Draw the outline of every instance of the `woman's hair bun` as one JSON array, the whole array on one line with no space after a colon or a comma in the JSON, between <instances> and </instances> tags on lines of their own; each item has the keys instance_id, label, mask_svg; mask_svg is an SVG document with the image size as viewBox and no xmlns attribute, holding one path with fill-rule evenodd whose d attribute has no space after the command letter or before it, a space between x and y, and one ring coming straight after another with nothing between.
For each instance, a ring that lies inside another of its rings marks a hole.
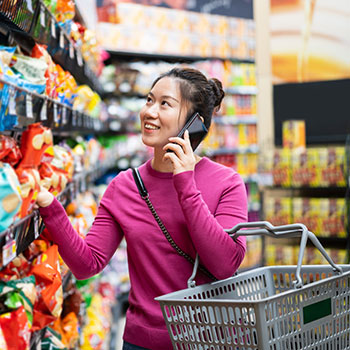
<instances>
[{"instance_id":1,"label":"woman's hair bun","mask_svg":"<svg viewBox=\"0 0 350 350\"><path fill-rule=\"evenodd\" d=\"M225 95L222 84L219 80L215 78L212 78L208 80L210 84L214 93L215 99L215 107L220 107L222 101Z\"/></svg>"}]
</instances>

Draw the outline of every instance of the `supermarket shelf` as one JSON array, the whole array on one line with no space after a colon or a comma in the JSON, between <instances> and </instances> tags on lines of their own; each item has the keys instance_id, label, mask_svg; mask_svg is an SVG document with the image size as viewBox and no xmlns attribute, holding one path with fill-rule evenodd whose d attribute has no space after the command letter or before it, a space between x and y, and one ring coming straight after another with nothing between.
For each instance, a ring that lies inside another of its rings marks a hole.
<instances>
[{"instance_id":1,"label":"supermarket shelf","mask_svg":"<svg viewBox=\"0 0 350 350\"><path fill-rule=\"evenodd\" d=\"M10 261L25 250L33 240L39 237L44 228L44 224L41 218L38 210L34 210L32 213L10 225L6 230L0 233L0 246L3 252L4 251L4 247L12 242L10 255L6 260L4 265ZM109 160L108 163L102 164L91 169L77 174L73 178L73 179L61 193L57 197L63 206L67 205L70 202L81 192L85 192L88 183L95 181L110 169L114 167L116 160Z\"/></svg>"},{"instance_id":2,"label":"supermarket shelf","mask_svg":"<svg viewBox=\"0 0 350 350\"><path fill-rule=\"evenodd\" d=\"M215 57L190 56L172 55L167 54L147 53L142 53L126 51L119 51L107 48L104 49L111 55L110 60L115 61L128 61L126 62L135 61L143 61L147 62L160 60L161 61L165 61L171 63L175 63L182 62L187 63L206 60L229 60L233 62L242 63L254 63L254 60L248 59L229 58Z\"/></svg>"},{"instance_id":3,"label":"supermarket shelf","mask_svg":"<svg viewBox=\"0 0 350 350\"><path fill-rule=\"evenodd\" d=\"M219 148L221 149L207 151L205 152L208 157L218 156L219 155L238 154L256 154L260 151L258 145L251 145L244 147L244 146L229 148Z\"/></svg>"},{"instance_id":4,"label":"supermarket shelf","mask_svg":"<svg viewBox=\"0 0 350 350\"><path fill-rule=\"evenodd\" d=\"M62 68L70 72L75 78L79 84L87 84L95 91L103 96L103 87L98 78L84 60L80 49L70 38L65 29L61 27L42 1L36 0L30 0L18 2L17 12L7 10L9 0L0 3L0 32L8 38L9 45L17 44L29 54L35 42L46 45L48 51L51 55L56 63L60 64ZM34 12L28 11L28 4L31 4Z\"/></svg>"},{"instance_id":5,"label":"supermarket shelf","mask_svg":"<svg viewBox=\"0 0 350 350\"><path fill-rule=\"evenodd\" d=\"M18 117L18 126L14 127L12 131L19 132L24 130L28 125L36 122L40 122L45 126L51 128L54 134L62 134L75 132L84 133L89 133L104 132L108 131L108 124L72 109L68 106L43 95L38 94L9 82L7 82L0 77L0 82L9 86L9 114L16 114ZM13 109L13 113L10 110Z\"/></svg>"},{"instance_id":6,"label":"supermarket shelf","mask_svg":"<svg viewBox=\"0 0 350 350\"><path fill-rule=\"evenodd\" d=\"M216 124L223 125L242 125L240 124L249 125L253 125L257 124L258 119L256 115L238 115L236 116L228 116L214 117L213 120Z\"/></svg>"},{"instance_id":7,"label":"supermarket shelf","mask_svg":"<svg viewBox=\"0 0 350 350\"><path fill-rule=\"evenodd\" d=\"M226 88L225 92L228 94L237 95L256 95L258 92L258 90L256 86L233 86L235 87L230 87Z\"/></svg>"},{"instance_id":8,"label":"supermarket shelf","mask_svg":"<svg viewBox=\"0 0 350 350\"><path fill-rule=\"evenodd\" d=\"M325 197L329 198L338 197L344 197L346 193L347 189L346 187L338 187L334 186L322 187L312 187L308 186L294 187L277 186L271 185L273 186L265 186L264 189L267 190L283 190L291 192L298 192L302 194L303 196L308 197L312 196L313 197Z\"/></svg>"}]
</instances>

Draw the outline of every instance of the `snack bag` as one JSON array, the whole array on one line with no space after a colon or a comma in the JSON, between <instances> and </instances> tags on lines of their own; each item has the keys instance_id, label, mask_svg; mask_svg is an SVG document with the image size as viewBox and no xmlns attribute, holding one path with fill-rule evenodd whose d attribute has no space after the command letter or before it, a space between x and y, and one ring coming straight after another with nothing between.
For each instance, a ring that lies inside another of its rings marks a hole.
<instances>
[{"instance_id":1,"label":"snack bag","mask_svg":"<svg viewBox=\"0 0 350 350\"><path fill-rule=\"evenodd\" d=\"M67 344L66 344L69 349L73 348L77 345L79 338L79 324L78 319L75 313L73 312L69 312L61 321L61 325L62 329L65 339L67 339Z\"/></svg>"},{"instance_id":2,"label":"snack bag","mask_svg":"<svg viewBox=\"0 0 350 350\"><path fill-rule=\"evenodd\" d=\"M0 279L3 281L18 280L22 278L25 278L28 274L30 269L30 265L24 255L21 254L16 257L9 263L3 268L1 269L0 274Z\"/></svg>"},{"instance_id":3,"label":"snack bag","mask_svg":"<svg viewBox=\"0 0 350 350\"><path fill-rule=\"evenodd\" d=\"M33 266L31 273L36 277L37 287L40 291L34 307L33 331L35 331L43 328L60 316L62 309L63 296L62 285L62 281L59 269L58 253L58 249L57 245L52 245L48 250L33 261Z\"/></svg>"},{"instance_id":4,"label":"snack bag","mask_svg":"<svg viewBox=\"0 0 350 350\"><path fill-rule=\"evenodd\" d=\"M0 135L0 161L10 164L12 166L16 165L20 160L22 156L19 148L16 142L13 138L4 135Z\"/></svg>"},{"instance_id":5,"label":"snack bag","mask_svg":"<svg viewBox=\"0 0 350 350\"><path fill-rule=\"evenodd\" d=\"M54 195L56 196L66 187L67 181L65 174L60 173L59 169L55 168L51 163L43 162L39 167L39 172L41 180L40 179L40 184L44 187Z\"/></svg>"},{"instance_id":6,"label":"snack bag","mask_svg":"<svg viewBox=\"0 0 350 350\"><path fill-rule=\"evenodd\" d=\"M29 350L30 346L30 335L31 337L30 329L27 317L25 310L23 306L22 306L12 312L8 312L0 315L0 326L2 330L7 346L7 350Z\"/></svg>"},{"instance_id":7,"label":"snack bag","mask_svg":"<svg viewBox=\"0 0 350 350\"><path fill-rule=\"evenodd\" d=\"M44 336L41 342L41 350L68 350L66 346L62 343L60 334L59 334L54 330L53 329L48 327L49 328L46 328Z\"/></svg>"},{"instance_id":8,"label":"snack bag","mask_svg":"<svg viewBox=\"0 0 350 350\"><path fill-rule=\"evenodd\" d=\"M53 155L53 138L51 130L48 128L43 126L39 123L35 123L29 125L27 130L23 132L22 136L21 145L21 150L23 157L22 161L20 162L19 167L37 167L42 162L52 161Z\"/></svg>"},{"instance_id":9,"label":"snack bag","mask_svg":"<svg viewBox=\"0 0 350 350\"><path fill-rule=\"evenodd\" d=\"M20 184L20 191L22 199L22 204L20 213L20 217L22 218L29 214L32 210L34 206L37 196L40 190L40 176L37 170L33 168L24 168L20 167L15 170Z\"/></svg>"},{"instance_id":10,"label":"snack bag","mask_svg":"<svg viewBox=\"0 0 350 350\"><path fill-rule=\"evenodd\" d=\"M9 164L4 164L0 162L0 199L1 203L0 208L0 232L4 231L8 226L14 222L18 215L19 211L21 207L22 201L19 182L17 176L15 172Z\"/></svg>"}]
</instances>

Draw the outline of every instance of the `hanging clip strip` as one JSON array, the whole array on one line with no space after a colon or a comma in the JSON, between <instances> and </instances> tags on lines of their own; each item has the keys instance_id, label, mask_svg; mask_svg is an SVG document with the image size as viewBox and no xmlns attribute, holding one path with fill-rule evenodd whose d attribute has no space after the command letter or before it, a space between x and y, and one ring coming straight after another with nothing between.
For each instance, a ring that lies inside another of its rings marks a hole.
<instances>
[{"instance_id":1,"label":"hanging clip strip","mask_svg":"<svg viewBox=\"0 0 350 350\"><path fill-rule=\"evenodd\" d=\"M142 179L139 173L138 168L132 168L133 176L139 192L142 198L146 198L148 197L148 193L146 189Z\"/></svg>"}]
</instances>

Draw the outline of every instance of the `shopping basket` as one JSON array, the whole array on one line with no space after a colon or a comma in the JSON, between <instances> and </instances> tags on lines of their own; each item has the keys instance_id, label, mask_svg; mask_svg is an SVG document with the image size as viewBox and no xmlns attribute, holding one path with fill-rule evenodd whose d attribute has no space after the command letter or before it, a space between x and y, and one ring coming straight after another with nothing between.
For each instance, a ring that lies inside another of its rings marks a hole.
<instances>
[{"instance_id":1,"label":"shopping basket","mask_svg":"<svg viewBox=\"0 0 350 350\"><path fill-rule=\"evenodd\" d=\"M174 349L179 350L299 350L303 349L316 350L337 350L350 349L350 265L335 265L314 234L301 224L274 226L267 222L257 222L237 225L227 232L234 238L239 236L262 235L277 237L301 237L300 248L297 265L264 267L251 270L223 280L195 287L194 279L198 264L197 257L193 273L188 282L188 288L155 298L160 304ZM301 266L306 244L309 238L331 265L315 265Z\"/></svg>"}]
</instances>

